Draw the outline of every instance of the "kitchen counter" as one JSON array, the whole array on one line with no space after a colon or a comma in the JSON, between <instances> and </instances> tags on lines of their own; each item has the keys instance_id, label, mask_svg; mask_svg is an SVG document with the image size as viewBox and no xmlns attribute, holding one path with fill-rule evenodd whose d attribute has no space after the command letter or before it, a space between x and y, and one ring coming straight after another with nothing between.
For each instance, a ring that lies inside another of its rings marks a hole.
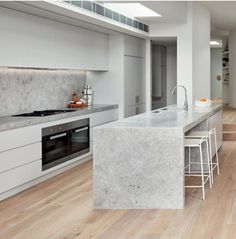
<instances>
[{"instance_id":1,"label":"kitchen counter","mask_svg":"<svg viewBox=\"0 0 236 239\"><path fill-rule=\"evenodd\" d=\"M47 116L41 117L16 117L8 116L0 117L0 132L3 131L34 125L53 121L84 115L93 113L116 109L118 108L118 105L100 104L96 105L93 105L88 107L75 109L76 111ZM64 108L60 108L60 110L62 109L66 109Z\"/></svg>"},{"instance_id":2,"label":"kitchen counter","mask_svg":"<svg viewBox=\"0 0 236 239\"><path fill-rule=\"evenodd\" d=\"M177 209L184 208L185 193L184 186L185 177L184 176L185 155L184 144L184 136L191 130L208 130L211 128L216 128L218 136L218 145L221 146L222 142L222 106L218 105L210 107L190 107L188 112L179 109L175 106L171 106L156 111L146 113L100 126L95 128L93 132L94 146L94 204L95 208L118 209L163 209L167 208L172 209Z\"/></svg>"},{"instance_id":3,"label":"kitchen counter","mask_svg":"<svg viewBox=\"0 0 236 239\"><path fill-rule=\"evenodd\" d=\"M121 128L125 127L132 128L146 128L150 127L167 128L182 128L184 132L185 132L192 128L222 109L222 105L214 105L211 107L190 107L189 111L185 111L179 108L175 105L170 106L166 107L156 110L138 115L121 120L110 123L100 127L107 128L107 127L112 128Z\"/></svg>"}]
</instances>

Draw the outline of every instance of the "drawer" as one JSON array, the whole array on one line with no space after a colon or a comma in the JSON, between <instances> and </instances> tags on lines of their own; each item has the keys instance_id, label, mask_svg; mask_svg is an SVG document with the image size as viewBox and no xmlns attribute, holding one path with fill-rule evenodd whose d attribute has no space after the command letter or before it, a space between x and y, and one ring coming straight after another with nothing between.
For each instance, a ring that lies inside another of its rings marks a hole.
<instances>
[{"instance_id":1,"label":"drawer","mask_svg":"<svg viewBox=\"0 0 236 239\"><path fill-rule=\"evenodd\" d=\"M100 112L92 114L90 119L91 119L90 123L91 127L97 126L103 124L114 121L118 119L118 110L116 109L112 110L110 110L102 112Z\"/></svg>"},{"instance_id":2,"label":"drawer","mask_svg":"<svg viewBox=\"0 0 236 239\"><path fill-rule=\"evenodd\" d=\"M2 193L21 185L34 179L40 176L41 172L42 162L41 160L38 160L33 162L22 166L17 168L12 169L3 173L0 173L0 193Z\"/></svg>"},{"instance_id":3,"label":"drawer","mask_svg":"<svg viewBox=\"0 0 236 239\"><path fill-rule=\"evenodd\" d=\"M0 132L0 152L19 147L29 144L30 144L42 141L41 140L41 128L37 125L38 126L25 127L11 130Z\"/></svg>"},{"instance_id":4,"label":"drawer","mask_svg":"<svg viewBox=\"0 0 236 239\"><path fill-rule=\"evenodd\" d=\"M39 143L37 143L29 145L3 152L0 152L0 173L1 173L10 169L18 167L31 162L42 158L42 154L41 143L40 141Z\"/></svg>"}]
</instances>

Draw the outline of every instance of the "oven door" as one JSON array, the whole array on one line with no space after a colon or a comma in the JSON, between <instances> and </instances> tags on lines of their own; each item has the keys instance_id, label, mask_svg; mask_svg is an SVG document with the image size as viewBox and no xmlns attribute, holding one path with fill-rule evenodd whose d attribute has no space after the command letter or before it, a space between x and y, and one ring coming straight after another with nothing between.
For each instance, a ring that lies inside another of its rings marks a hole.
<instances>
[{"instance_id":1,"label":"oven door","mask_svg":"<svg viewBox=\"0 0 236 239\"><path fill-rule=\"evenodd\" d=\"M70 130L69 135L69 159L73 159L74 158L82 155L89 152L90 150L89 130L89 125L86 125L86 126L75 128Z\"/></svg>"},{"instance_id":2,"label":"oven door","mask_svg":"<svg viewBox=\"0 0 236 239\"><path fill-rule=\"evenodd\" d=\"M69 140L68 134L69 136L68 131L64 131L66 132L61 132L53 135L45 136L42 139L42 169L45 170L60 164L68 160L68 138Z\"/></svg>"}]
</instances>

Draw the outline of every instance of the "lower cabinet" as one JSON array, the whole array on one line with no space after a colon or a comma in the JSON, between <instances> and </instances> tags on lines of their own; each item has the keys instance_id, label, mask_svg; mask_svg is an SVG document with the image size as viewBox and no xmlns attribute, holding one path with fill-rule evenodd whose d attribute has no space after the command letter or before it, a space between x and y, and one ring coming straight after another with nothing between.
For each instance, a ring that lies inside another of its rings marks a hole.
<instances>
[{"instance_id":1,"label":"lower cabinet","mask_svg":"<svg viewBox=\"0 0 236 239\"><path fill-rule=\"evenodd\" d=\"M124 114L124 116L125 118L140 114L146 112L146 104L144 103L142 104L138 104L125 107Z\"/></svg>"},{"instance_id":2,"label":"lower cabinet","mask_svg":"<svg viewBox=\"0 0 236 239\"><path fill-rule=\"evenodd\" d=\"M222 146L223 142L222 125L222 114L223 114L222 110L218 112L209 118L208 123L209 130L213 129L214 127L216 130L217 145L218 149ZM215 153L214 151L213 154ZM212 143L214 143L213 141Z\"/></svg>"},{"instance_id":3,"label":"lower cabinet","mask_svg":"<svg viewBox=\"0 0 236 239\"><path fill-rule=\"evenodd\" d=\"M0 197L5 198L9 196L4 196L5 194L10 192L11 195L15 194L15 189L20 186L31 181L43 176L42 169L42 154L41 131L45 124L32 126L6 131L0 133L0 166ZM114 121L118 119L118 109L114 109L105 111L94 113L88 116L90 119L90 147L92 153L93 143L93 127ZM68 118L67 122L74 121L74 118ZM54 124L54 122L49 122L50 125ZM62 164L61 169L66 166ZM49 174L55 170L50 170ZM55 124L59 124L58 120ZM48 127L48 122L46 124Z\"/></svg>"},{"instance_id":4,"label":"lower cabinet","mask_svg":"<svg viewBox=\"0 0 236 239\"><path fill-rule=\"evenodd\" d=\"M2 193L21 185L34 179L40 176L41 174L41 170L42 164L41 159L35 161L21 166L4 172L2 173L0 173L0 193Z\"/></svg>"},{"instance_id":5,"label":"lower cabinet","mask_svg":"<svg viewBox=\"0 0 236 239\"><path fill-rule=\"evenodd\" d=\"M3 152L0 153L0 165L1 165L0 169L0 173L2 173L11 169L27 164L36 160L41 159L42 152L41 147L41 142L37 142L39 143L36 143L17 148Z\"/></svg>"}]
</instances>

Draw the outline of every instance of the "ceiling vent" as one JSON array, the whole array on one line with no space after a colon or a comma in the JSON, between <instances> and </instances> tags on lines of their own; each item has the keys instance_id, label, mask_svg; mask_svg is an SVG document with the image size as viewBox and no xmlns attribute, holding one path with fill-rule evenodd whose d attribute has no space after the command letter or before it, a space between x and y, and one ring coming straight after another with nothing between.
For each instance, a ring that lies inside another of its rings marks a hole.
<instances>
[{"instance_id":1,"label":"ceiling vent","mask_svg":"<svg viewBox=\"0 0 236 239\"><path fill-rule=\"evenodd\" d=\"M94 13L101 16L108 18L126 25L142 31L147 33L149 32L149 28L148 25L119 13L96 3L91 1L76 1L70 0L72 1L64 1L65 3L73 5L73 6L81 8Z\"/></svg>"}]
</instances>

